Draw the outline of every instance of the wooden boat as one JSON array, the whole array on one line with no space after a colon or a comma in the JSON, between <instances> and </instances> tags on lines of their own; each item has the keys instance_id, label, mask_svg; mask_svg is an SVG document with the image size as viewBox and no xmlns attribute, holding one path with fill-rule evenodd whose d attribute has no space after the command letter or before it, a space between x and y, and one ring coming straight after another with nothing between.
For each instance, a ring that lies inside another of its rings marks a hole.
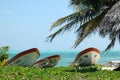
<instances>
[{"instance_id":1,"label":"wooden boat","mask_svg":"<svg viewBox=\"0 0 120 80\"><path fill-rule=\"evenodd\" d=\"M37 48L34 48L21 52L9 60L7 61L6 65L10 65L21 66L32 66L35 61L39 58L40 54L38 49Z\"/></svg>"},{"instance_id":2,"label":"wooden boat","mask_svg":"<svg viewBox=\"0 0 120 80\"><path fill-rule=\"evenodd\" d=\"M89 48L88 48L82 51L77 55L75 59L72 63L71 65L74 66L90 66L98 63L98 61L100 58L100 51L98 49L91 47Z\"/></svg>"},{"instance_id":3,"label":"wooden boat","mask_svg":"<svg viewBox=\"0 0 120 80\"><path fill-rule=\"evenodd\" d=\"M35 67L45 68L48 67L55 67L58 63L61 58L60 55L52 55L54 56L50 56L45 58L41 60L39 60L32 65Z\"/></svg>"}]
</instances>

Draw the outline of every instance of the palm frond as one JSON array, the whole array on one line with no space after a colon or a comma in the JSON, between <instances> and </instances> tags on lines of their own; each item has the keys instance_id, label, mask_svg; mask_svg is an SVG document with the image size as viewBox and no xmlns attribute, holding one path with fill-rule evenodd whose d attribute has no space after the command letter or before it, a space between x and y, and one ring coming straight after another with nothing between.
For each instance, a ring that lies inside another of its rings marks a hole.
<instances>
[{"instance_id":1,"label":"palm frond","mask_svg":"<svg viewBox=\"0 0 120 80\"><path fill-rule=\"evenodd\" d=\"M77 24L78 21L79 20L75 21L77 20L74 20L70 22L69 23L62 27L54 33L47 37L47 39L51 42L55 37L61 33L65 33L64 32L69 30L73 28L74 26L73 25Z\"/></svg>"},{"instance_id":2,"label":"palm frond","mask_svg":"<svg viewBox=\"0 0 120 80\"><path fill-rule=\"evenodd\" d=\"M116 38L113 38L105 50L106 51L110 50L115 44L115 42Z\"/></svg>"},{"instance_id":3,"label":"palm frond","mask_svg":"<svg viewBox=\"0 0 120 80\"><path fill-rule=\"evenodd\" d=\"M74 13L67 16L59 19L52 24L54 25L52 25L50 30L54 29L56 27L61 25L62 24L66 22L68 22L74 19L79 16L79 20L81 23L85 23L90 20L94 18L99 15L104 11L99 4L101 4L98 2L96 2L101 0L96 0L98 1L94 0L94 2L87 0L72 0L72 2L77 2L75 1L82 2L79 6L81 9L75 12ZM82 4L87 5L89 5L84 8L82 8L84 7L80 5L84 5Z\"/></svg>"},{"instance_id":4,"label":"palm frond","mask_svg":"<svg viewBox=\"0 0 120 80\"><path fill-rule=\"evenodd\" d=\"M50 30L51 30L59 26L61 27L55 32L46 38L50 41L52 41L58 34L63 33L72 29L72 28L76 28L75 29L78 34L78 38L76 40L74 45L73 46L75 49L83 40L84 39L96 30L98 29L99 31L100 36L105 37L107 35L108 35L111 41L109 45L107 46L106 50L108 50L115 45L115 41L118 37L119 41L120 41L120 10L120 0L71 0L71 6L77 7L74 13L67 16L59 19L55 22L54 21L53 25L52 25Z\"/></svg>"},{"instance_id":5,"label":"palm frond","mask_svg":"<svg viewBox=\"0 0 120 80\"><path fill-rule=\"evenodd\" d=\"M108 6L109 6L110 9L114 4L118 2L120 0L103 0L105 1L105 5Z\"/></svg>"},{"instance_id":6,"label":"palm frond","mask_svg":"<svg viewBox=\"0 0 120 80\"><path fill-rule=\"evenodd\" d=\"M78 5L84 0L71 0L70 4L73 5Z\"/></svg>"},{"instance_id":7,"label":"palm frond","mask_svg":"<svg viewBox=\"0 0 120 80\"><path fill-rule=\"evenodd\" d=\"M100 0L71 0L70 4L76 6L78 6L82 4L87 5L87 6L93 4L93 5L98 4L99 1L100 3Z\"/></svg>"},{"instance_id":8,"label":"palm frond","mask_svg":"<svg viewBox=\"0 0 120 80\"><path fill-rule=\"evenodd\" d=\"M84 29L82 29L82 32L80 36L78 36L77 40L76 40L74 45L73 46L75 49L83 40L84 39L89 35L95 31L96 27L95 24L94 27L90 26L94 24L95 23L91 22L89 22L85 24L81 27L84 27Z\"/></svg>"},{"instance_id":9,"label":"palm frond","mask_svg":"<svg viewBox=\"0 0 120 80\"><path fill-rule=\"evenodd\" d=\"M120 28L117 32L117 35L116 36L120 44Z\"/></svg>"},{"instance_id":10,"label":"palm frond","mask_svg":"<svg viewBox=\"0 0 120 80\"><path fill-rule=\"evenodd\" d=\"M74 6L72 7L75 8L78 10L84 10L86 8L91 8L97 10L98 10L103 7L104 7L107 1L108 0L71 0L70 6Z\"/></svg>"},{"instance_id":11,"label":"palm frond","mask_svg":"<svg viewBox=\"0 0 120 80\"><path fill-rule=\"evenodd\" d=\"M68 22L75 19L76 17L80 16L80 13L82 12L76 12L74 13L69 15L65 17L59 19L52 24L54 25L52 25L50 30L51 30L60 25L66 22Z\"/></svg>"},{"instance_id":12,"label":"palm frond","mask_svg":"<svg viewBox=\"0 0 120 80\"><path fill-rule=\"evenodd\" d=\"M100 23L100 28L99 26L100 33L104 38L107 34L108 35L113 31L114 32L115 31L116 32L119 28L120 30L120 25L119 27L120 23L119 25L120 19L120 1L116 3L108 12Z\"/></svg>"},{"instance_id":13,"label":"palm frond","mask_svg":"<svg viewBox=\"0 0 120 80\"><path fill-rule=\"evenodd\" d=\"M81 6L79 5L83 4L87 6L91 5L97 8L99 6L100 7L104 5L111 7L112 6L117 2L120 0L71 0L70 5L75 6Z\"/></svg>"},{"instance_id":14,"label":"palm frond","mask_svg":"<svg viewBox=\"0 0 120 80\"><path fill-rule=\"evenodd\" d=\"M96 11L91 9L89 10L84 10L83 14L82 11L78 11L65 17L59 19L55 22L52 24L54 25L52 25L50 30L51 30L60 25L66 22L68 22L68 23L72 21L72 20L76 20L77 21L78 20L81 24L79 25L81 25L94 18L99 15L103 12L102 10ZM86 11L86 12L85 13L85 11Z\"/></svg>"},{"instance_id":15,"label":"palm frond","mask_svg":"<svg viewBox=\"0 0 120 80\"><path fill-rule=\"evenodd\" d=\"M66 17L60 19L53 24L51 28L52 29L61 24L67 20L68 21L68 25L67 23L66 25L62 27L54 33L47 37L47 39L51 42L56 36L62 32L64 32L73 27L75 27L72 25L77 25L78 23L79 22L80 22L80 26L84 24L88 21L92 19L96 16L98 15L95 15L99 12L96 13L93 12L95 11L91 12L93 11L88 11L88 13L87 11L85 15L81 14L79 13L81 12L77 12L70 15ZM94 14L93 15L93 13L94 13ZM100 14L101 13L99 13L99 14Z\"/></svg>"},{"instance_id":16,"label":"palm frond","mask_svg":"<svg viewBox=\"0 0 120 80\"><path fill-rule=\"evenodd\" d=\"M99 25L100 22L106 13L107 11L106 9L102 14L91 20L86 23L77 29L78 35L77 41L76 39L74 46L73 44L74 49L75 48L81 43L83 39L84 39L96 30Z\"/></svg>"}]
</instances>

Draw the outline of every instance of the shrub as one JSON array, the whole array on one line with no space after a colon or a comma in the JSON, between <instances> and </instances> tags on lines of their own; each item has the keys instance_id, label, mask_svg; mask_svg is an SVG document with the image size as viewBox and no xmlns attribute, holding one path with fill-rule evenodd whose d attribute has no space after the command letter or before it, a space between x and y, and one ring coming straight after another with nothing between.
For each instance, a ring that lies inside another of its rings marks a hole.
<instances>
[{"instance_id":1,"label":"shrub","mask_svg":"<svg viewBox=\"0 0 120 80\"><path fill-rule=\"evenodd\" d=\"M9 46L3 46L5 47L1 47L0 50L0 66L4 66L6 64L6 60L7 60L9 56L8 52L9 48Z\"/></svg>"}]
</instances>

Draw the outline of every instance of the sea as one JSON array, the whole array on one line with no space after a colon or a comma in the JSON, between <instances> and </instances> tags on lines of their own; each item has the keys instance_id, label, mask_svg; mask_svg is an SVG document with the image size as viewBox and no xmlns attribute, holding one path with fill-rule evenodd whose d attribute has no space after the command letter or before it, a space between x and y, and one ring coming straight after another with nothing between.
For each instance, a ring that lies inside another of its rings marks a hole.
<instances>
[{"instance_id":1,"label":"sea","mask_svg":"<svg viewBox=\"0 0 120 80\"><path fill-rule=\"evenodd\" d=\"M65 50L67 51L61 50L44 50L40 51L40 56L38 60L42 59L46 57L58 54L61 56L61 60L58 62L57 66L68 66L72 63L70 62L74 62L73 61L77 55L77 54L81 52L82 51L76 50ZM104 64L108 62L109 61L116 60L120 60L120 50L115 50L117 51L110 51L104 52L106 51L101 51L101 55L100 59L98 63L100 64ZM9 55L9 59L13 57L23 51L10 51L7 53L11 54Z\"/></svg>"}]
</instances>

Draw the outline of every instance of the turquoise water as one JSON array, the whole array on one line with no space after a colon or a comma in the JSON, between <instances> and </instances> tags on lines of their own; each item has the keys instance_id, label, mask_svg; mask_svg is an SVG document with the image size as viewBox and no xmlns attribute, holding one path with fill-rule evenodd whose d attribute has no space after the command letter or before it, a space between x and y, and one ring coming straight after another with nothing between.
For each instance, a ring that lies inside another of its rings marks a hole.
<instances>
[{"instance_id":1,"label":"turquoise water","mask_svg":"<svg viewBox=\"0 0 120 80\"><path fill-rule=\"evenodd\" d=\"M79 52L80 52L82 51L71 50L69 51L40 51L40 56L38 60L43 59L43 58L57 54L61 55L61 59L58 64L58 66L69 66L72 61L73 63L74 58L76 57ZM105 64L107 62L111 60L120 60L120 51L112 51L108 52L101 52L101 57L99 61L99 64ZM16 55L20 52L22 51L10 51L9 54L10 54L10 58L9 59Z\"/></svg>"}]
</instances>

